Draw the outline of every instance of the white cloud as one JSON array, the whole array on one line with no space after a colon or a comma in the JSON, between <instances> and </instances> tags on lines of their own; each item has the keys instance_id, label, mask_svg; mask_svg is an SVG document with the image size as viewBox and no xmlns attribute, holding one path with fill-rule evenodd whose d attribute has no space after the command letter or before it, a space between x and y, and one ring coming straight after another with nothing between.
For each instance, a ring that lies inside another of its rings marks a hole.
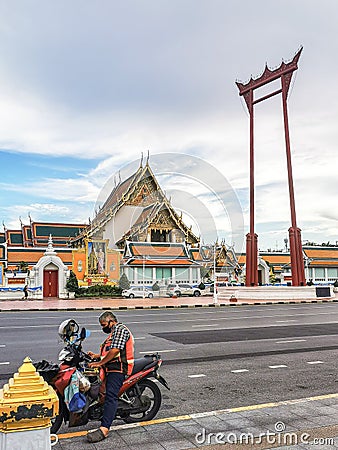
<instances>
[{"instance_id":1,"label":"white cloud","mask_svg":"<svg viewBox=\"0 0 338 450\"><path fill-rule=\"evenodd\" d=\"M324 0L319 9L316 1L302 0L296 3L288 0L279 5L263 1L239 9L236 1L215 1L212 8L205 1L169 2L151 2L141 6L133 2L102 2L99 8L89 2L45 3L33 8L14 1L0 6L0 53L0 147L18 152L103 160L90 171L68 179L48 178L48 171L41 171L41 178L28 183L2 185L3 189L19 195L22 190L51 205L55 202L74 202L68 217L73 217L77 204L99 200L114 183L110 178L120 170L122 175L132 160L136 169L141 153L150 150L150 163L153 155L169 153L196 155L218 169L239 198L243 209L246 227L248 223L249 119L234 82L236 78L246 80L261 73L266 62L273 67L292 57L301 42L305 46L288 100L297 214L304 234L318 238L322 235L334 236L336 219L334 202L337 191L338 141L336 90L335 84L325 80L337 78L338 66L332 55L337 54L336 24L337 4ZM276 97L255 107L255 139L256 221L259 227L268 222L272 234L282 236L282 225L290 223L282 113L280 98ZM197 182L190 192L208 208L216 221L222 220L222 213ZM183 192L186 182L175 179L176 189ZM197 167L194 173L197 181L204 177ZM216 228L228 231L227 220ZM219 183L216 190L223 193L224 187ZM285 35L285 22L289 29Z\"/></svg>"}]
</instances>

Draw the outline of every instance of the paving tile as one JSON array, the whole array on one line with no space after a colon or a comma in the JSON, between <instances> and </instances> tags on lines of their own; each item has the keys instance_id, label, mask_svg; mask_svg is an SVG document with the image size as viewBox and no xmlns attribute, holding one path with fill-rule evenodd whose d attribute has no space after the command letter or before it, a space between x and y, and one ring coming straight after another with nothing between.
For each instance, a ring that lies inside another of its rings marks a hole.
<instances>
[{"instance_id":1,"label":"paving tile","mask_svg":"<svg viewBox=\"0 0 338 450\"><path fill-rule=\"evenodd\" d=\"M92 444L88 443L84 435L80 437L78 437L70 439L63 439L58 442L62 445L61 446L62 450L77 450L81 449L85 447L90 450L94 450L95 446ZM57 448L56 444L55 446L52 447L53 450Z\"/></svg>"},{"instance_id":2,"label":"paving tile","mask_svg":"<svg viewBox=\"0 0 338 450\"><path fill-rule=\"evenodd\" d=\"M255 426L255 422L252 420L248 418L244 417L239 417L241 418L232 419L225 421L226 426L226 430L229 431L241 429Z\"/></svg>"},{"instance_id":3,"label":"paving tile","mask_svg":"<svg viewBox=\"0 0 338 450\"><path fill-rule=\"evenodd\" d=\"M131 448L121 437L116 434L115 435L111 434L108 438L100 442L95 444L95 450L110 450L114 449L125 450L130 450Z\"/></svg>"},{"instance_id":4,"label":"paving tile","mask_svg":"<svg viewBox=\"0 0 338 450\"><path fill-rule=\"evenodd\" d=\"M195 423L193 424L187 424L183 425L176 429L180 434L182 439L189 441L193 444L192 447L197 446L196 436L201 434L202 432L203 434L203 427L199 426L199 425Z\"/></svg>"},{"instance_id":5,"label":"paving tile","mask_svg":"<svg viewBox=\"0 0 338 450\"><path fill-rule=\"evenodd\" d=\"M329 407L337 411L338 407L338 403L327 403L329 404L325 404L325 406Z\"/></svg>"},{"instance_id":6,"label":"paving tile","mask_svg":"<svg viewBox=\"0 0 338 450\"><path fill-rule=\"evenodd\" d=\"M213 431L220 431L220 432L224 431L224 421L215 416L207 416L209 417L196 418L194 419L197 425L208 430Z\"/></svg>"},{"instance_id":7,"label":"paving tile","mask_svg":"<svg viewBox=\"0 0 338 450\"><path fill-rule=\"evenodd\" d=\"M318 406L316 410L317 411L317 415L328 415L328 416L332 415L336 415L337 413L338 404L337 407L337 408L330 406L324 405L320 405L322 406Z\"/></svg>"},{"instance_id":8,"label":"paving tile","mask_svg":"<svg viewBox=\"0 0 338 450\"><path fill-rule=\"evenodd\" d=\"M276 432L275 425L276 422L274 421L268 421L264 418L265 419L257 418L252 418L253 426L257 427L262 429L262 433L266 433L267 431L272 432Z\"/></svg>"},{"instance_id":9,"label":"paving tile","mask_svg":"<svg viewBox=\"0 0 338 450\"><path fill-rule=\"evenodd\" d=\"M175 421L169 422L171 427L179 429L181 427L197 425L196 421L193 419L187 419L189 420Z\"/></svg>"},{"instance_id":10,"label":"paving tile","mask_svg":"<svg viewBox=\"0 0 338 450\"><path fill-rule=\"evenodd\" d=\"M305 418L300 418L302 419L296 419L291 421L288 425L292 426L293 427L297 430L302 430L311 429L317 426L316 425L313 421L312 421Z\"/></svg>"},{"instance_id":11,"label":"paving tile","mask_svg":"<svg viewBox=\"0 0 338 450\"><path fill-rule=\"evenodd\" d=\"M228 413L223 413L217 414L217 417L220 419L224 421L232 420L238 418L243 418L243 417L242 413L236 412L226 412Z\"/></svg>"},{"instance_id":12,"label":"paving tile","mask_svg":"<svg viewBox=\"0 0 338 450\"><path fill-rule=\"evenodd\" d=\"M328 405L336 406L338 409L338 398L336 397L332 397L334 398L328 398L321 400L320 401L321 404Z\"/></svg>"},{"instance_id":13,"label":"paving tile","mask_svg":"<svg viewBox=\"0 0 338 450\"><path fill-rule=\"evenodd\" d=\"M179 440L167 441L161 441L161 444L165 450L179 450L190 449L196 446L189 441L190 440L182 439L177 439Z\"/></svg>"},{"instance_id":14,"label":"paving tile","mask_svg":"<svg viewBox=\"0 0 338 450\"><path fill-rule=\"evenodd\" d=\"M122 437L126 435L130 435L136 433L140 433L145 432L147 431L145 427L141 427L140 426L136 427L123 429L120 429L111 431L111 433L116 433L120 436Z\"/></svg>"},{"instance_id":15,"label":"paving tile","mask_svg":"<svg viewBox=\"0 0 338 450\"><path fill-rule=\"evenodd\" d=\"M308 419L318 426L335 425L338 423L338 418L334 416L319 416L317 413L316 415Z\"/></svg>"},{"instance_id":16,"label":"paving tile","mask_svg":"<svg viewBox=\"0 0 338 450\"><path fill-rule=\"evenodd\" d=\"M162 450L165 448L154 438L153 434L140 432L141 433L134 433L129 435L125 435L124 434L123 439L127 445L134 449L160 450Z\"/></svg>"}]
</instances>

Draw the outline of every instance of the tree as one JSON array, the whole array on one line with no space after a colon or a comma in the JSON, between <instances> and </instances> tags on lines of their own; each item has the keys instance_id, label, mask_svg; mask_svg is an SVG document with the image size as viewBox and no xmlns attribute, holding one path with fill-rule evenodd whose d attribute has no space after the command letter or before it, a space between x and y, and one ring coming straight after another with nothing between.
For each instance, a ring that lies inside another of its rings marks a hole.
<instances>
[{"instance_id":1,"label":"tree","mask_svg":"<svg viewBox=\"0 0 338 450\"><path fill-rule=\"evenodd\" d=\"M200 269L200 271L201 279L204 280L208 275L209 277L209 269L205 268L207 267L202 266Z\"/></svg>"},{"instance_id":2,"label":"tree","mask_svg":"<svg viewBox=\"0 0 338 450\"><path fill-rule=\"evenodd\" d=\"M159 291L160 289L160 287L157 281L152 285L152 290L155 291Z\"/></svg>"},{"instance_id":3,"label":"tree","mask_svg":"<svg viewBox=\"0 0 338 450\"><path fill-rule=\"evenodd\" d=\"M68 291L69 292L77 292L79 288L78 283L78 281L75 273L71 270L70 273L69 277L66 284L66 288Z\"/></svg>"},{"instance_id":4,"label":"tree","mask_svg":"<svg viewBox=\"0 0 338 450\"><path fill-rule=\"evenodd\" d=\"M22 272L27 272L28 270L28 263L23 261L21 261L18 266L19 271Z\"/></svg>"},{"instance_id":5,"label":"tree","mask_svg":"<svg viewBox=\"0 0 338 450\"><path fill-rule=\"evenodd\" d=\"M125 273L123 273L120 278L119 281L119 286L121 290L129 289L130 287L130 280L129 282L128 278Z\"/></svg>"}]
</instances>

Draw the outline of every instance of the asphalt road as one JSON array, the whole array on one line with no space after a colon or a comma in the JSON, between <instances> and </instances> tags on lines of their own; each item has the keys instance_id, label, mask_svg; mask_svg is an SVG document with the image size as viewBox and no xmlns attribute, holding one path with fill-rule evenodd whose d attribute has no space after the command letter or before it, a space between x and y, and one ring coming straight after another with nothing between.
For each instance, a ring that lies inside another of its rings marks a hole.
<instances>
[{"instance_id":1,"label":"asphalt road","mask_svg":"<svg viewBox=\"0 0 338 450\"><path fill-rule=\"evenodd\" d=\"M310 396L336 392L338 377L338 305L334 303L320 304L278 305L239 307L151 310L133 310L120 312L117 317L132 330L136 340L136 354L139 358L143 354L158 351L165 360L160 373L167 379L171 392L161 389L165 399L158 417L164 417ZM84 345L85 350L96 350L105 336L100 330L97 319L99 312L92 311L74 312L2 312L0 324L0 380L4 383L15 372L27 355L35 361L45 359L55 362L62 345L57 335L58 324L64 319L71 317L93 332Z\"/></svg>"}]
</instances>

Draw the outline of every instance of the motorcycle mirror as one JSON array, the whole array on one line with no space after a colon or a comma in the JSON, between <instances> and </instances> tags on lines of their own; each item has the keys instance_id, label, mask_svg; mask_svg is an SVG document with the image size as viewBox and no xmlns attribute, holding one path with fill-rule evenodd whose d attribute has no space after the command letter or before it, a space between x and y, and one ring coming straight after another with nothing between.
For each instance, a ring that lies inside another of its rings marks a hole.
<instances>
[{"instance_id":1,"label":"motorcycle mirror","mask_svg":"<svg viewBox=\"0 0 338 450\"><path fill-rule=\"evenodd\" d=\"M80 340L84 340L87 336L88 338L88 333L86 329L86 328L83 327L81 330L80 335ZM89 333L90 335L90 332Z\"/></svg>"}]
</instances>

